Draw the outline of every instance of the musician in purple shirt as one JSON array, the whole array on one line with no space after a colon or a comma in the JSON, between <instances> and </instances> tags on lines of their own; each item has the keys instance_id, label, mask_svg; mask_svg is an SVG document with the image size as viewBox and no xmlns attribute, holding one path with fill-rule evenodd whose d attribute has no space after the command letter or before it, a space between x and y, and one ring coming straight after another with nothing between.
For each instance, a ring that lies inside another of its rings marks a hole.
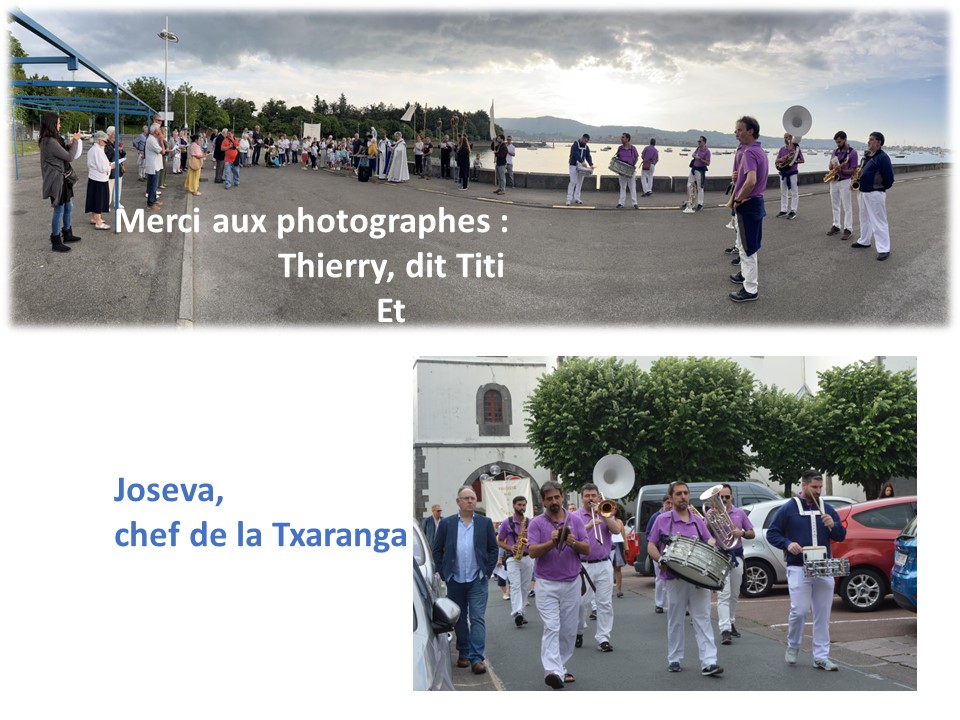
<instances>
[{"instance_id":1,"label":"musician in purple shirt","mask_svg":"<svg viewBox=\"0 0 960 720\"><path fill-rule=\"evenodd\" d=\"M586 483L582 490L582 508L579 513L580 518L584 524L591 552L582 559L583 567L592 583L580 599L579 627L575 647L582 647L582 631L586 628L592 601L596 600L596 632L595 637L599 651L610 652L614 649L609 641L613 625L613 588L614 574L611 559L612 535L620 533L620 525L614 514L605 519L599 512L601 497L598 487L592 483Z\"/></svg>"},{"instance_id":2,"label":"musician in purple shirt","mask_svg":"<svg viewBox=\"0 0 960 720\"><path fill-rule=\"evenodd\" d=\"M677 535L694 538L706 543L713 541L707 526L700 516L691 511L689 501L689 489L686 483L678 480L670 485L669 492L673 505L673 510L660 514L648 538L648 553L655 564L660 564L660 573L666 584L668 624L667 632L668 652L668 672L680 672L685 640L684 615L689 611L697 642L702 676L718 676L724 671L717 663L717 652L710 615L711 592L676 576L663 565L663 551L670 538Z\"/></svg>"},{"instance_id":3,"label":"musician in purple shirt","mask_svg":"<svg viewBox=\"0 0 960 720\"><path fill-rule=\"evenodd\" d=\"M544 626L541 647L541 660L545 674L545 683L555 689L562 689L565 683L574 683L574 676L567 671L566 662L573 656L578 623L581 587L580 574L582 570L580 557L589 554L591 549L583 523L579 516L564 509L564 500L561 486L557 482L548 481L541 486L540 491L545 511L528 523L528 553L535 561L535 591L536 605Z\"/></svg>"},{"instance_id":4,"label":"musician in purple shirt","mask_svg":"<svg viewBox=\"0 0 960 720\"><path fill-rule=\"evenodd\" d=\"M801 149L791 133L785 133L784 138L784 145L780 148L775 164L780 177L781 210L776 217L791 220L795 219L798 210L799 198L798 165L805 162Z\"/></svg>"},{"instance_id":5,"label":"musician in purple shirt","mask_svg":"<svg viewBox=\"0 0 960 720\"><path fill-rule=\"evenodd\" d=\"M656 139L652 138L649 145L645 148L641 155L642 167L641 178L642 196L646 197L652 195L653 180L656 164L659 158L659 153L656 147Z\"/></svg>"},{"instance_id":6,"label":"musician in purple shirt","mask_svg":"<svg viewBox=\"0 0 960 720\"><path fill-rule=\"evenodd\" d=\"M621 138L621 146L617 149L616 158L622 162L634 167L634 174L628 176L618 173L619 189L619 198L617 208L623 208L625 203L627 189L629 186L633 208L638 209L636 185L636 179L635 168L639 159L639 154L635 146L632 145L630 133L622 133Z\"/></svg>"},{"instance_id":7,"label":"musician in purple shirt","mask_svg":"<svg viewBox=\"0 0 960 720\"><path fill-rule=\"evenodd\" d=\"M690 164L691 171L687 182L689 201L685 203L684 213L693 213L702 210L704 194L705 174L711 161L711 153L707 146L707 140L705 136L700 136ZM696 187L696 197L692 196Z\"/></svg>"},{"instance_id":8,"label":"musician in purple shirt","mask_svg":"<svg viewBox=\"0 0 960 720\"><path fill-rule=\"evenodd\" d=\"M731 532L737 542L727 551L734 563L734 567L727 576L717 599L717 609L719 626L721 633L721 644L726 645L731 644L733 638L741 637L735 626L737 601L743 573L743 558L744 554L742 538L753 539L755 535L754 527L745 512L732 504L732 487L728 484L723 484L718 494L732 526Z\"/></svg>"},{"instance_id":9,"label":"musician in purple shirt","mask_svg":"<svg viewBox=\"0 0 960 720\"><path fill-rule=\"evenodd\" d=\"M851 179L857 170L859 161L857 151L848 145L846 132L841 130L836 133L834 137L837 147L832 151L829 166L831 170L836 169L836 177L829 182L832 210L832 225L826 234L830 236L840 233L843 229L841 240L848 240L852 237L853 215L852 210Z\"/></svg>"},{"instance_id":10,"label":"musician in purple shirt","mask_svg":"<svg viewBox=\"0 0 960 720\"><path fill-rule=\"evenodd\" d=\"M729 294L730 299L738 303L754 301L758 298L758 253L761 247L763 219L766 215L763 196L769 173L768 159L758 139L760 133L759 124L755 118L744 116L737 121L736 132L738 140L744 149L739 161L737 177L734 193L734 208L738 224L742 225L742 231L738 233L737 241L740 260L740 272L730 277L731 281L742 285L739 291Z\"/></svg>"},{"instance_id":11,"label":"musician in purple shirt","mask_svg":"<svg viewBox=\"0 0 960 720\"><path fill-rule=\"evenodd\" d=\"M505 553L504 563L510 587L511 613L517 628L527 623L523 613L528 590L533 574L534 564L525 547L519 559L515 557L517 544L521 536L526 534L527 530L524 523L530 523L525 517L527 500L524 495L513 497L513 515L501 522L498 535L498 545ZM528 536L523 539L528 542Z\"/></svg>"}]
</instances>

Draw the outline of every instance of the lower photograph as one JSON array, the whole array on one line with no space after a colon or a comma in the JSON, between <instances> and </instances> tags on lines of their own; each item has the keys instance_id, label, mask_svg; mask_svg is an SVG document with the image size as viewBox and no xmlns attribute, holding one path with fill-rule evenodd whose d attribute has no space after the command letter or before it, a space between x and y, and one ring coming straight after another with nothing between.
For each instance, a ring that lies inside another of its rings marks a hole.
<instances>
[{"instance_id":1,"label":"lower photograph","mask_svg":"<svg viewBox=\"0 0 960 720\"><path fill-rule=\"evenodd\" d=\"M413 689L472 691L917 691L917 358L909 356L627 356L621 357L429 356L414 359L413 438Z\"/></svg>"}]
</instances>

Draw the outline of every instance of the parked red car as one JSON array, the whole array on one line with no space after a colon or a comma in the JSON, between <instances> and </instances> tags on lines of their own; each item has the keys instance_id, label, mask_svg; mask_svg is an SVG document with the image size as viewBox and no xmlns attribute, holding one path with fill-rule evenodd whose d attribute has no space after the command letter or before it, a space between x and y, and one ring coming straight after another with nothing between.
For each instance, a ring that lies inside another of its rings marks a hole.
<instances>
[{"instance_id":1,"label":"parked red car","mask_svg":"<svg viewBox=\"0 0 960 720\"><path fill-rule=\"evenodd\" d=\"M890 589L890 572L894 562L895 540L909 521L917 515L917 496L889 498L861 503L836 509L847 533L844 542L832 543L832 555L837 558L848 558L850 566L850 575L838 578L837 589L845 606L855 612L878 610Z\"/></svg>"}]
</instances>

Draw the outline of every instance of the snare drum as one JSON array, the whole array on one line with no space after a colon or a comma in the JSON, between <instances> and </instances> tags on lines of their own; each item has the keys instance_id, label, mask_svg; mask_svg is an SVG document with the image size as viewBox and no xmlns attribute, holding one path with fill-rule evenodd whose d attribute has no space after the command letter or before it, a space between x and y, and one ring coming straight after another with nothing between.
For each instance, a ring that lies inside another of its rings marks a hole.
<instances>
[{"instance_id":1,"label":"snare drum","mask_svg":"<svg viewBox=\"0 0 960 720\"><path fill-rule=\"evenodd\" d=\"M662 555L665 564L669 570L684 580L700 587L712 590L722 590L725 580L732 567L728 556L708 544L687 536L672 536Z\"/></svg>"},{"instance_id":2,"label":"snare drum","mask_svg":"<svg viewBox=\"0 0 960 720\"><path fill-rule=\"evenodd\" d=\"M822 558L824 559L808 560L804 561L804 574L808 577L839 577L849 575L850 570L849 565L849 560L846 558Z\"/></svg>"},{"instance_id":3,"label":"snare drum","mask_svg":"<svg viewBox=\"0 0 960 720\"><path fill-rule=\"evenodd\" d=\"M629 177L635 177L636 167L620 160L614 155L609 164L609 170L620 176Z\"/></svg>"}]
</instances>

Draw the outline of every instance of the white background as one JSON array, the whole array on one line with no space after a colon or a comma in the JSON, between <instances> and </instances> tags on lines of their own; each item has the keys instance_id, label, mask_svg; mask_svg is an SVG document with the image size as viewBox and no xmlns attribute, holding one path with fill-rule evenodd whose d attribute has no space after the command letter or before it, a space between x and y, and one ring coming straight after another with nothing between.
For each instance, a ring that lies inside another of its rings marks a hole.
<instances>
[{"instance_id":1,"label":"white background","mask_svg":"<svg viewBox=\"0 0 960 720\"><path fill-rule=\"evenodd\" d=\"M472 328L429 330L418 328L175 330L0 328L0 569L0 668L0 716L7 718L311 717L346 712L358 716L453 711L464 717L543 710L545 701L565 713L584 712L597 699L583 694L427 696L410 692L409 549L377 555L367 549L287 548L191 548L182 534L179 548L117 548L113 532L133 519L153 527L204 519L232 530L237 518L265 528L279 520L313 526L408 527L411 513L413 359L419 355L480 354L561 355L738 354L918 355L920 396L920 477L947 513L926 526L921 618L927 618L920 655L923 702L945 695L955 666L956 543L946 540L956 478L956 331L951 328L634 329L630 328L563 329L551 329ZM917 695L894 693L881 699L804 695L800 706L781 694L765 698L719 695L730 714L843 715L856 707L887 716L911 709ZM113 503L119 475L136 482L210 482L224 498L223 506ZM678 702L678 697L646 693L644 706L618 700L599 713L644 713ZM657 678L636 678L636 688L656 688ZM650 638L651 650L662 650L663 638Z\"/></svg>"}]
</instances>

